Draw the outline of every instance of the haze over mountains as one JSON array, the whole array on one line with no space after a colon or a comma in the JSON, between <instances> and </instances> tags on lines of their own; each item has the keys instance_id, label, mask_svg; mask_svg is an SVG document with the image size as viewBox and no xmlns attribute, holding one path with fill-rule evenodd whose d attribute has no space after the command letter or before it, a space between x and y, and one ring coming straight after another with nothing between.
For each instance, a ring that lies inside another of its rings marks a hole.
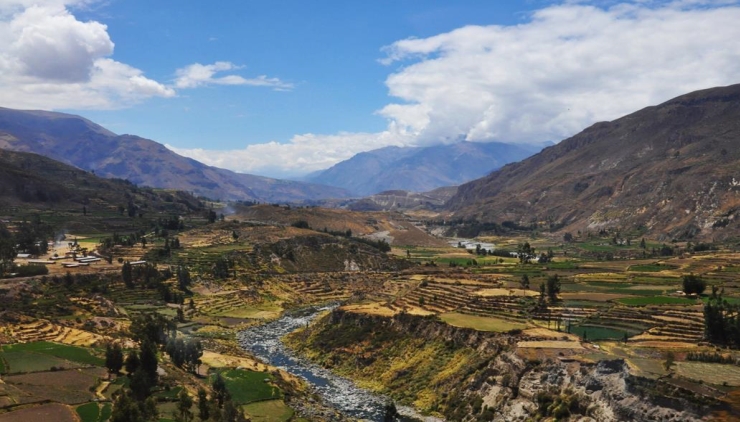
<instances>
[{"instance_id":1,"label":"haze over mountains","mask_svg":"<svg viewBox=\"0 0 740 422\"><path fill-rule=\"evenodd\" d=\"M360 196L367 196L390 190L403 190L415 192L426 192L440 187L457 185L483 176L508 163L521 160L539 151L539 147L528 145L517 145L494 142L488 143L460 142L454 144L425 147L401 147L391 146L358 154L325 170L309 176L307 180L321 184L340 187Z\"/></svg>"},{"instance_id":2,"label":"haze over mountains","mask_svg":"<svg viewBox=\"0 0 740 422\"><path fill-rule=\"evenodd\" d=\"M339 188L300 182L281 180L239 173L206 165L192 159L180 156L156 142L133 135L118 135L82 117L61 113L42 111L24 111L0 108L0 148L25 152L33 152L87 170L93 170L99 176L126 179L138 185L176 189L215 199L234 200L253 200L269 202L308 200L331 197L340 198L349 196L348 192Z\"/></svg>"},{"instance_id":3,"label":"haze over mountains","mask_svg":"<svg viewBox=\"0 0 740 422\"><path fill-rule=\"evenodd\" d=\"M640 229L677 238L683 238L737 235L740 231L739 219L740 205L740 84L692 92L656 106L646 108L611 122L597 123L578 134L523 161L508 165L484 178L462 185L447 204L456 216L491 222L511 221L528 224L534 221L547 222L572 230L598 230L602 228Z\"/></svg>"}]
</instances>

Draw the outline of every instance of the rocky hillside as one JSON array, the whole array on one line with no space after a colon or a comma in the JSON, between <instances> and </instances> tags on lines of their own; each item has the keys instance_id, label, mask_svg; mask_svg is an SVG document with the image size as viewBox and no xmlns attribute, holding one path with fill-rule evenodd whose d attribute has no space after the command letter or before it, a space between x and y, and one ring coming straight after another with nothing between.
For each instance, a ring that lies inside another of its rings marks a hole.
<instances>
[{"instance_id":1,"label":"rocky hillside","mask_svg":"<svg viewBox=\"0 0 740 422\"><path fill-rule=\"evenodd\" d=\"M456 144L425 147L388 147L361 153L307 179L313 182L344 188L357 195L366 196L389 190L403 190L415 192L426 192L440 187L457 185L483 176L507 163L518 161L532 154L538 150L532 147L498 143L483 143L461 142Z\"/></svg>"},{"instance_id":2,"label":"rocky hillside","mask_svg":"<svg viewBox=\"0 0 740 422\"><path fill-rule=\"evenodd\" d=\"M347 197L349 193L338 188L306 183L280 180L238 173L206 165L192 159L180 156L156 142L133 135L117 135L90 121L78 116L60 113L40 111L24 111L0 108L0 148L40 154L86 170L93 170L99 176L126 179L138 185L182 190L213 199L236 200L253 200L269 202L278 202Z\"/></svg>"},{"instance_id":3,"label":"rocky hillside","mask_svg":"<svg viewBox=\"0 0 740 422\"><path fill-rule=\"evenodd\" d=\"M394 317L373 316L353 313L338 309L308 329L289 335L290 345L320 364L391 396L396 400L455 421L577 420L582 421L634 421L653 420L698 421L715 410L725 409L714 390L708 388L704 391L689 389L670 379L656 380L632 375L624 360L605 360L595 363L576 359L571 349L564 349L557 355L548 353L549 348L524 348L519 346L529 343L551 343L561 339L542 338L542 334L517 333L497 334L453 327L428 317L399 314Z\"/></svg>"},{"instance_id":4,"label":"rocky hillside","mask_svg":"<svg viewBox=\"0 0 740 422\"><path fill-rule=\"evenodd\" d=\"M447 205L459 217L486 222L510 221L526 225L537 222L572 230L597 230L610 227L626 230L637 229L668 238L701 238L730 236L740 233L738 220L740 202L740 84L694 92L655 106L649 107L611 122L597 123L582 132L519 163L510 164L486 177L461 186Z\"/></svg>"}]
</instances>

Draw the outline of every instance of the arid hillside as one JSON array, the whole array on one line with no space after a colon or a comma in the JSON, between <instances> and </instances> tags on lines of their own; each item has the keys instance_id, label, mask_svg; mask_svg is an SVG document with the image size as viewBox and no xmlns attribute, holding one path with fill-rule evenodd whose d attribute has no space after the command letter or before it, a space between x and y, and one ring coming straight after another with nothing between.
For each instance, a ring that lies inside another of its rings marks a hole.
<instances>
[{"instance_id":1,"label":"arid hillside","mask_svg":"<svg viewBox=\"0 0 740 422\"><path fill-rule=\"evenodd\" d=\"M446 205L459 217L486 222L512 222L529 225L536 222L572 230L598 230L602 228L637 229L657 237L682 238L721 238L738 234L740 227L736 218L740 204L740 84L699 91L684 95L657 106L649 107L611 122L597 123L578 134L521 162L508 165L486 177L461 186Z\"/></svg>"}]
</instances>

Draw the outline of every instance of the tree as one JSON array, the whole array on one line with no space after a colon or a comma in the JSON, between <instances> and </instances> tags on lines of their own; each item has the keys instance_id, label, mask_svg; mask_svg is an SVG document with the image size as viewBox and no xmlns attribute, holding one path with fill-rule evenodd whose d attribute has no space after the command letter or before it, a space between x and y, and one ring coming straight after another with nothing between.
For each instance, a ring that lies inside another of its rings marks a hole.
<instances>
[{"instance_id":1,"label":"tree","mask_svg":"<svg viewBox=\"0 0 740 422\"><path fill-rule=\"evenodd\" d=\"M523 274L520 280L520 285L523 291L524 291L528 289L530 285L530 280L528 275L527 274Z\"/></svg>"},{"instance_id":2,"label":"tree","mask_svg":"<svg viewBox=\"0 0 740 422\"><path fill-rule=\"evenodd\" d=\"M573 240L573 236L570 232L566 232L565 234L564 232L563 238L564 242L569 243L571 243Z\"/></svg>"},{"instance_id":3,"label":"tree","mask_svg":"<svg viewBox=\"0 0 740 422\"><path fill-rule=\"evenodd\" d=\"M109 372L118 374L122 368L124 363L124 359L122 349L120 344L116 343L112 345L109 343L106 347L106 360L105 365Z\"/></svg>"},{"instance_id":4,"label":"tree","mask_svg":"<svg viewBox=\"0 0 740 422\"><path fill-rule=\"evenodd\" d=\"M665 370L665 371L670 373L672 369L675 364L675 354L671 351L669 351L664 354L664 359L663 366Z\"/></svg>"},{"instance_id":5,"label":"tree","mask_svg":"<svg viewBox=\"0 0 740 422\"><path fill-rule=\"evenodd\" d=\"M193 415L190 410L193 404L192 398L190 397L185 389L183 389L178 396L179 401L177 406L178 412L178 417L180 421L184 422L188 422L193 419Z\"/></svg>"},{"instance_id":6,"label":"tree","mask_svg":"<svg viewBox=\"0 0 740 422\"><path fill-rule=\"evenodd\" d=\"M124 283L128 288L132 288L134 287L133 280L133 274L132 267L129 261L125 261L122 267L122 278Z\"/></svg>"},{"instance_id":7,"label":"tree","mask_svg":"<svg viewBox=\"0 0 740 422\"><path fill-rule=\"evenodd\" d=\"M190 274L187 268L180 265L177 270L178 287L183 291L187 292L188 288L192 281Z\"/></svg>"},{"instance_id":8,"label":"tree","mask_svg":"<svg viewBox=\"0 0 740 422\"><path fill-rule=\"evenodd\" d=\"M131 350L127 356L125 362L125 367L126 371L129 375L133 375L134 372L139 368L140 364L138 353L134 350Z\"/></svg>"},{"instance_id":9,"label":"tree","mask_svg":"<svg viewBox=\"0 0 740 422\"><path fill-rule=\"evenodd\" d=\"M557 296L560 292L561 288L561 285L558 274L553 275L548 277L546 284L547 295L551 302L557 301Z\"/></svg>"},{"instance_id":10,"label":"tree","mask_svg":"<svg viewBox=\"0 0 740 422\"><path fill-rule=\"evenodd\" d=\"M155 344L145 340L140 347L140 367L146 374L152 382L153 385L156 384L157 376L158 359Z\"/></svg>"},{"instance_id":11,"label":"tree","mask_svg":"<svg viewBox=\"0 0 740 422\"><path fill-rule=\"evenodd\" d=\"M699 295L703 293L706 288L706 283L703 279L698 276L691 273L691 274L683 276L683 290L685 294L695 294Z\"/></svg>"},{"instance_id":12,"label":"tree","mask_svg":"<svg viewBox=\"0 0 740 422\"><path fill-rule=\"evenodd\" d=\"M209 404L206 391L202 388L199 388L198 393L197 399L198 399L197 403L198 409L198 417L203 421L209 420L210 414L210 404Z\"/></svg>"},{"instance_id":13,"label":"tree","mask_svg":"<svg viewBox=\"0 0 740 422\"><path fill-rule=\"evenodd\" d=\"M226 385L224 380L220 373L217 372L212 383L212 388L214 393L214 397L217 402L219 407L223 407L225 402L231 398L226 388Z\"/></svg>"}]
</instances>

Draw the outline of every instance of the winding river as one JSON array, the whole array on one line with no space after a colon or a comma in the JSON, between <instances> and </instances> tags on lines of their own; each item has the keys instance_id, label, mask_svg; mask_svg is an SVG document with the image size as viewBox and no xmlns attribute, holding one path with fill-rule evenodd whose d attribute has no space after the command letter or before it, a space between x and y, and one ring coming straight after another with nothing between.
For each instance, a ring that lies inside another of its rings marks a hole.
<instances>
[{"instance_id":1,"label":"winding river","mask_svg":"<svg viewBox=\"0 0 740 422\"><path fill-rule=\"evenodd\" d=\"M281 341L282 337L299 328L306 326L322 312L337 307L333 305L319 308L313 308L287 313L279 319L260 326L253 327L239 333L237 337L241 346L265 362L305 379L322 397L325 403L335 408L347 416L368 421L383 421L384 409L388 399L358 387L351 381L294 355ZM440 419L421 416L410 407L398 406L399 413L417 420L428 422L436 422Z\"/></svg>"}]
</instances>

